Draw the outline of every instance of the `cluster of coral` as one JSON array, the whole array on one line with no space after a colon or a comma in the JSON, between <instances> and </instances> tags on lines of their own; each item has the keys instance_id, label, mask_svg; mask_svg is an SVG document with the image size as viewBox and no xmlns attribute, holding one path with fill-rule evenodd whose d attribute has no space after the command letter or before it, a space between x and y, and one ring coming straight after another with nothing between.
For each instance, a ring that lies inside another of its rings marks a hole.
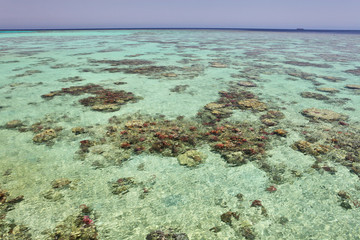
<instances>
[{"instance_id":1,"label":"cluster of coral","mask_svg":"<svg viewBox=\"0 0 360 240\"><path fill-rule=\"evenodd\" d=\"M10 129L15 129L19 131L20 132L32 132L35 134L32 139L34 143L45 143L49 145L53 144L55 139L63 129L62 127L58 126L56 126L56 122L52 119L48 118L46 118L42 120L27 126L26 123L20 120L14 120L7 122L4 126L5 128Z\"/></svg>"},{"instance_id":2,"label":"cluster of coral","mask_svg":"<svg viewBox=\"0 0 360 240\"><path fill-rule=\"evenodd\" d=\"M208 125L214 125L215 123L220 121L231 116L234 110L240 109L243 110L250 110L254 112L261 112L267 110L268 106L263 102L259 100L257 96L253 94L253 93L243 89L241 84L234 85L230 85L229 90L227 91L220 91L219 94L220 96L216 102L209 103L205 105L203 109L198 112L198 116L202 122Z\"/></svg>"},{"instance_id":3,"label":"cluster of coral","mask_svg":"<svg viewBox=\"0 0 360 240\"><path fill-rule=\"evenodd\" d=\"M174 78L183 77L187 79L191 79L200 75L204 70L204 66L194 64L190 66L186 67L172 66L156 65L156 63L152 61L137 59L110 60L105 60L89 59L89 64L95 67L90 69L84 69L81 71L86 72L100 73L102 72L117 73L121 72L127 74L135 74L144 75L148 77L155 78ZM108 66L103 67L107 64Z\"/></svg>"},{"instance_id":4,"label":"cluster of coral","mask_svg":"<svg viewBox=\"0 0 360 240\"><path fill-rule=\"evenodd\" d=\"M53 91L47 94L41 96L46 99L50 99L56 96L68 94L73 95L79 95L87 93L96 95L79 100L80 103L85 106L90 106L92 110L97 111L105 111L110 112L119 110L121 106L129 102L135 102L141 98L135 96L133 93L124 91L122 90L118 91L107 89L105 89L99 85L91 84L81 86L74 86L67 88L63 88L57 91Z\"/></svg>"},{"instance_id":5,"label":"cluster of coral","mask_svg":"<svg viewBox=\"0 0 360 240\"><path fill-rule=\"evenodd\" d=\"M251 81L241 81L229 86L229 90L219 92L219 98L214 102L206 104L198 113L195 119L180 118L169 120L162 116L148 116L135 114L130 117L111 117L106 125L94 126L90 128L78 126L71 129L74 138L79 139L79 149L76 154L84 160L96 155L111 161L110 165L119 164L135 154L157 154L168 157L176 157L181 165L195 167L205 162L207 156L199 150L203 145L209 146L212 151L220 154L227 163L238 166L251 161L269 175L270 182L279 184L283 183L282 174L286 171L266 162L266 152L275 144L283 144L289 132L278 127L285 115L259 99L255 94L244 89L256 87ZM346 116L327 109L307 108L300 113L315 124L325 123L332 126L332 130L321 128L303 131L303 139L291 143L294 150L313 156L315 160L312 168L332 174L337 173L333 162L339 162L360 177L360 144L358 130L349 126ZM114 111L119 109L121 105L139 99L130 93L105 89L98 85L87 85L67 88L41 96L48 99L64 94L77 95L88 93L96 96L81 99L80 103L97 111ZM97 239L97 232L94 222L95 216L87 206L82 206L80 210L68 217L56 227L50 235L51 239ZM16 129L22 132L29 131L34 132L33 143L52 143L63 129L55 125L54 121L41 121L28 126L20 120L14 120L6 123L3 127L9 129ZM253 226L246 217L230 210L220 215L220 220L233 228L238 235L247 239L255 239L256 235ZM110 192L121 197L135 187L142 189L141 198L145 198L152 186L137 182L131 177L122 177L109 184ZM60 178L53 181L50 190L41 194L46 200L56 201L63 198L65 190L73 187L71 179ZM147 235L145 239L188 239L187 235L171 229L153 231ZM236 111L251 111L257 115L259 120L251 123L230 121L227 120ZM252 200L250 207L254 217L263 218L269 217L267 211L260 200ZM20 201L21 197L9 201L7 192L0 191L0 212L3 216L11 207L13 203ZM340 205L347 210L359 205L347 192L339 191ZM0 222L1 234L15 234L26 233L26 227L15 226ZM151 63L138 60L122 62L115 62L108 60L97 64L109 64L115 67L125 64L137 66ZM302 92L302 97L327 100L327 96L309 92ZM187 85L180 85L171 91L178 92L185 91ZM275 185L264 189L270 193L277 191ZM131 68L131 71L142 71L146 66ZM215 232L222 231L217 225L209 230ZM288 220L284 217L278 221L284 225ZM104 163L94 162L94 166L101 167ZM220 64L212 63L212 67L224 67ZM334 92L334 90L324 88L323 92ZM243 202L241 194L237 198Z\"/></svg>"},{"instance_id":6,"label":"cluster of coral","mask_svg":"<svg viewBox=\"0 0 360 240\"><path fill-rule=\"evenodd\" d=\"M98 240L98 235L97 230L94 222L95 220L95 216L92 210L87 206L83 204L75 213L69 216L59 224L58 224L50 235L50 239L65 239L94 240Z\"/></svg>"},{"instance_id":7,"label":"cluster of coral","mask_svg":"<svg viewBox=\"0 0 360 240\"><path fill-rule=\"evenodd\" d=\"M28 240L32 239L27 227L23 225L18 225L6 219L6 215L9 211L13 210L16 204L20 202L24 199L24 196L11 197L8 191L4 190L0 188L0 239L19 239Z\"/></svg>"},{"instance_id":8,"label":"cluster of coral","mask_svg":"<svg viewBox=\"0 0 360 240\"><path fill-rule=\"evenodd\" d=\"M165 156L177 157L180 164L192 167L203 163L207 156L196 149L205 144L209 145L213 151L220 153L228 163L239 165L246 163L249 160L254 160L262 158L265 154L266 146L270 138L274 135L285 136L286 132L280 129L272 132L267 132L258 124L251 125L243 123L229 123L219 124L212 126L206 125L202 125L195 121L183 119L167 120L160 118L153 118L148 116L135 115L130 118L111 117L109 125L102 130L94 129L89 130L91 135L97 138L81 140L78 153L84 157L89 153L94 154L106 155L107 146L113 146L108 150L114 153L117 151L123 156L129 157L133 154L139 154L143 153L158 154Z\"/></svg>"}]
</instances>

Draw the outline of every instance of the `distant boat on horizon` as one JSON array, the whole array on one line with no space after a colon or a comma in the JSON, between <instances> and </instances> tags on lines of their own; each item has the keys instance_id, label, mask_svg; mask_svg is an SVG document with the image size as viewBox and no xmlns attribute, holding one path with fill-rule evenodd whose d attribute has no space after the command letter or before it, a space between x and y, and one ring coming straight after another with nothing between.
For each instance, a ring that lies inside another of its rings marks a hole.
<instances>
[{"instance_id":1,"label":"distant boat on horizon","mask_svg":"<svg viewBox=\"0 0 360 240\"><path fill-rule=\"evenodd\" d=\"M304 31L306 29L302 28L296 28L297 31Z\"/></svg>"}]
</instances>

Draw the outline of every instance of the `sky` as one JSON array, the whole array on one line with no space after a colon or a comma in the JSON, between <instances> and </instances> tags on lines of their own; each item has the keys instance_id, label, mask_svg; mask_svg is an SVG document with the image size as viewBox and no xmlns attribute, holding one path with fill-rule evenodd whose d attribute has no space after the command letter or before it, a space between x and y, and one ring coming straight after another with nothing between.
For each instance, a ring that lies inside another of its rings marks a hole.
<instances>
[{"instance_id":1,"label":"sky","mask_svg":"<svg viewBox=\"0 0 360 240\"><path fill-rule=\"evenodd\" d=\"M339 29L360 30L360 0L0 0L0 29L26 29L87 28L212 28L274 28L291 29L295 28L316 29Z\"/></svg>"}]
</instances>

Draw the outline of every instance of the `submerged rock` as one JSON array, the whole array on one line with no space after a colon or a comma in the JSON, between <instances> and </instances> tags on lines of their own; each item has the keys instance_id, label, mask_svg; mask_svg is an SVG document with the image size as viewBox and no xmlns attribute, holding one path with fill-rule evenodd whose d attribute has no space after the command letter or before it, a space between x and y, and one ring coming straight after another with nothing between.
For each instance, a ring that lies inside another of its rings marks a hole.
<instances>
[{"instance_id":1,"label":"submerged rock","mask_svg":"<svg viewBox=\"0 0 360 240\"><path fill-rule=\"evenodd\" d=\"M76 82L84 81L85 79L79 76L73 76L75 77L71 77L63 78L56 81L63 82L73 82L71 83Z\"/></svg>"},{"instance_id":2,"label":"submerged rock","mask_svg":"<svg viewBox=\"0 0 360 240\"><path fill-rule=\"evenodd\" d=\"M168 229L164 230L156 230L150 233L146 236L146 240L189 240L187 234L183 233L178 233L173 229Z\"/></svg>"},{"instance_id":3,"label":"submerged rock","mask_svg":"<svg viewBox=\"0 0 360 240\"><path fill-rule=\"evenodd\" d=\"M313 98L319 100L327 100L330 98L328 97L318 93L306 92L301 92L301 97L306 98Z\"/></svg>"},{"instance_id":4,"label":"submerged rock","mask_svg":"<svg viewBox=\"0 0 360 240\"><path fill-rule=\"evenodd\" d=\"M162 76L169 77L175 77L179 76L175 73L171 72L167 73L163 73Z\"/></svg>"},{"instance_id":5,"label":"submerged rock","mask_svg":"<svg viewBox=\"0 0 360 240\"><path fill-rule=\"evenodd\" d=\"M191 167L199 165L201 163L203 163L206 158L206 155L202 153L195 150L190 150L182 154L180 154L177 158L179 162L181 165L185 165Z\"/></svg>"},{"instance_id":6,"label":"submerged rock","mask_svg":"<svg viewBox=\"0 0 360 240\"><path fill-rule=\"evenodd\" d=\"M23 126L23 122L20 120L14 120L7 122L5 125L5 127L9 129L16 128Z\"/></svg>"},{"instance_id":7,"label":"submerged rock","mask_svg":"<svg viewBox=\"0 0 360 240\"><path fill-rule=\"evenodd\" d=\"M59 178L61 179L57 179L53 181L52 180L51 186L52 184L52 188L63 188L68 187L71 183L72 181L66 178Z\"/></svg>"},{"instance_id":8,"label":"submerged rock","mask_svg":"<svg viewBox=\"0 0 360 240\"><path fill-rule=\"evenodd\" d=\"M352 74L356 76L360 76L360 67L355 68L357 69L351 69L344 71L347 73L348 73Z\"/></svg>"},{"instance_id":9,"label":"submerged rock","mask_svg":"<svg viewBox=\"0 0 360 240\"><path fill-rule=\"evenodd\" d=\"M76 134L74 135L78 135L84 133L85 133L85 129L82 127L75 127L71 129L72 131L72 133Z\"/></svg>"},{"instance_id":10,"label":"submerged rock","mask_svg":"<svg viewBox=\"0 0 360 240\"><path fill-rule=\"evenodd\" d=\"M13 240L21 239L22 240L30 240L32 239L27 227L26 227L22 225L18 225L11 221L7 221L6 218L7 213L15 208L15 204L16 204L24 200L24 196L21 195L14 198L10 196L9 192L5 190L1 189L0 190L0 239Z\"/></svg>"},{"instance_id":11,"label":"submerged rock","mask_svg":"<svg viewBox=\"0 0 360 240\"><path fill-rule=\"evenodd\" d=\"M228 65L218 62L210 62L211 65L209 66L216 68L226 68L227 66Z\"/></svg>"},{"instance_id":12,"label":"submerged rock","mask_svg":"<svg viewBox=\"0 0 360 240\"><path fill-rule=\"evenodd\" d=\"M350 84L349 84L345 86L345 88L352 89L360 90L358 89L360 89L360 85Z\"/></svg>"},{"instance_id":13,"label":"submerged rock","mask_svg":"<svg viewBox=\"0 0 360 240\"><path fill-rule=\"evenodd\" d=\"M347 116L335 112L330 110L325 109L309 108L308 109L304 109L301 113L306 117L311 118L315 120L330 121L330 122L333 121L346 120L347 118Z\"/></svg>"},{"instance_id":14,"label":"submerged rock","mask_svg":"<svg viewBox=\"0 0 360 240\"><path fill-rule=\"evenodd\" d=\"M320 87L322 88L317 88L318 91L326 92L331 93L336 93L340 91L334 88L326 87Z\"/></svg>"},{"instance_id":15,"label":"submerged rock","mask_svg":"<svg viewBox=\"0 0 360 240\"><path fill-rule=\"evenodd\" d=\"M296 72L290 72L287 74L293 77L296 77L304 80L308 80L311 81L316 82L315 79L317 76L317 75L309 73L298 71L294 71Z\"/></svg>"},{"instance_id":16,"label":"submerged rock","mask_svg":"<svg viewBox=\"0 0 360 240\"><path fill-rule=\"evenodd\" d=\"M235 213L237 212L227 211L229 212L223 213L220 217L222 222L226 223L227 224L232 225L232 218L237 219L235 220L239 220L239 214Z\"/></svg>"},{"instance_id":17,"label":"submerged rock","mask_svg":"<svg viewBox=\"0 0 360 240\"><path fill-rule=\"evenodd\" d=\"M180 93L185 91L189 86L190 85L179 85L175 86L176 87L170 89L171 93L172 92Z\"/></svg>"},{"instance_id":18,"label":"submerged rock","mask_svg":"<svg viewBox=\"0 0 360 240\"><path fill-rule=\"evenodd\" d=\"M118 111L120 108L120 106L115 104L102 104L104 105L98 104L100 105L95 105L90 108L95 111L100 111L109 112Z\"/></svg>"},{"instance_id":19,"label":"submerged rock","mask_svg":"<svg viewBox=\"0 0 360 240\"><path fill-rule=\"evenodd\" d=\"M346 80L347 79L339 77L327 76L320 76L321 78L330 82L338 82Z\"/></svg>"},{"instance_id":20,"label":"submerged rock","mask_svg":"<svg viewBox=\"0 0 360 240\"><path fill-rule=\"evenodd\" d=\"M256 87L258 86L254 83L250 81L240 81L237 83L239 86L248 87Z\"/></svg>"},{"instance_id":21,"label":"submerged rock","mask_svg":"<svg viewBox=\"0 0 360 240\"><path fill-rule=\"evenodd\" d=\"M153 61L138 59L132 59L114 60L100 60L90 59L89 62L95 64L101 63L102 64L108 64L112 66L116 66L127 65L131 66L132 65L136 66L137 65L145 65L154 64L154 62Z\"/></svg>"},{"instance_id":22,"label":"submerged rock","mask_svg":"<svg viewBox=\"0 0 360 240\"><path fill-rule=\"evenodd\" d=\"M12 222L6 223L8 222L1 222L1 219L0 222L0 239L7 240L32 240L31 234L29 232L30 229L27 227L23 225L17 225Z\"/></svg>"}]
</instances>

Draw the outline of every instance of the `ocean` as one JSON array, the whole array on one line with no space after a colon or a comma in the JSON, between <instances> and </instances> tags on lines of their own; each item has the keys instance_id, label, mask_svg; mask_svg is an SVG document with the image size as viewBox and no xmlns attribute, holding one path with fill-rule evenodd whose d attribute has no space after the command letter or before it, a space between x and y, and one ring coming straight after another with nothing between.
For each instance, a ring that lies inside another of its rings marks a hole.
<instances>
[{"instance_id":1,"label":"ocean","mask_svg":"<svg viewBox=\"0 0 360 240\"><path fill-rule=\"evenodd\" d=\"M0 239L256 239L360 239L360 105L360 34L355 31L260 31L215 29L130 29L124 30L0 31Z\"/></svg>"}]
</instances>

